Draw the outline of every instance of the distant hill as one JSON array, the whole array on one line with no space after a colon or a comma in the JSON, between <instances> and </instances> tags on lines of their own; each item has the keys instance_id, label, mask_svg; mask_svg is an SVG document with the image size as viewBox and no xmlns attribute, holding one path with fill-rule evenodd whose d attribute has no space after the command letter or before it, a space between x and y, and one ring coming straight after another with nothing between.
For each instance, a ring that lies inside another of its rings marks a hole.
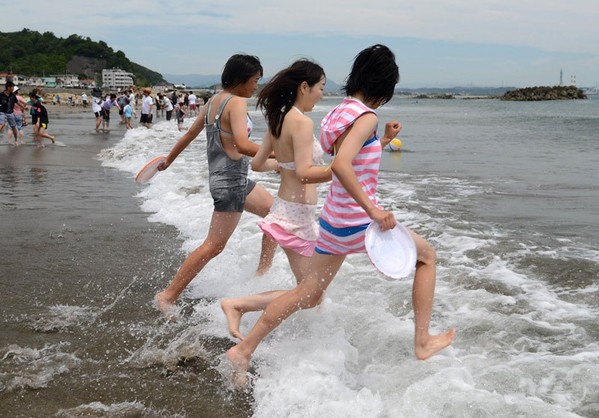
<instances>
[{"instance_id":1,"label":"distant hill","mask_svg":"<svg viewBox=\"0 0 599 418\"><path fill-rule=\"evenodd\" d=\"M101 71L105 68L118 68L134 74L136 86L148 86L160 84L165 82L161 74L133 62L128 59L122 51L115 51L102 41L96 42L78 35L73 34L66 38L58 38L51 32L41 33L27 29L17 32L0 33L0 72L27 75L25 76L61 74L66 72L79 75L81 79L87 78L101 81Z\"/></svg>"},{"instance_id":2,"label":"distant hill","mask_svg":"<svg viewBox=\"0 0 599 418\"><path fill-rule=\"evenodd\" d=\"M189 74L182 75L168 74L164 74L165 79L174 84L183 84L189 88L206 88L208 89L220 84L221 80L221 75L211 75ZM336 93L341 91L342 87L331 80L327 80L325 88L325 93ZM265 78L260 81L262 85L271 79Z\"/></svg>"}]
</instances>

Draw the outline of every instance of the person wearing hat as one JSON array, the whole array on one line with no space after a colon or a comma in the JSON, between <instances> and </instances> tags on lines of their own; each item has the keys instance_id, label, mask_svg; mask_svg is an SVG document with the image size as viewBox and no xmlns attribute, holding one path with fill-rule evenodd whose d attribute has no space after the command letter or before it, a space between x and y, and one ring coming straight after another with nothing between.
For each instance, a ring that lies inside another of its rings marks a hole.
<instances>
[{"instance_id":1,"label":"person wearing hat","mask_svg":"<svg viewBox=\"0 0 599 418\"><path fill-rule=\"evenodd\" d=\"M19 89L16 85L12 93L16 96L17 101L16 101L13 109L13 113L16 121L17 129L19 136L18 140L20 145L24 144L24 136L23 127L27 125L27 120L24 113L28 108L27 101L17 92ZM8 131L7 138L10 141L12 134L12 130ZM17 141L15 137L15 145Z\"/></svg>"},{"instance_id":2,"label":"person wearing hat","mask_svg":"<svg viewBox=\"0 0 599 418\"><path fill-rule=\"evenodd\" d=\"M5 125L8 125L14 135L15 140L14 144L17 145L18 132L17 125L14 113L14 107L17 102L17 98L13 91L18 90L12 81L7 81L5 85L5 90L0 96L0 131L1 133Z\"/></svg>"}]
</instances>

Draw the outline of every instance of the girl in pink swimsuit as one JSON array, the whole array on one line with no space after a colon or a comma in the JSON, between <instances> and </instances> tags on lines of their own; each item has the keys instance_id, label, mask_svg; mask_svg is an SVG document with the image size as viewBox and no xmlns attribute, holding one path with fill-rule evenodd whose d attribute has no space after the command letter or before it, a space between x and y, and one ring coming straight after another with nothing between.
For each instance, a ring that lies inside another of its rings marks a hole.
<instances>
[{"instance_id":1,"label":"girl in pink swimsuit","mask_svg":"<svg viewBox=\"0 0 599 418\"><path fill-rule=\"evenodd\" d=\"M317 200L316 184L331 180L331 171L324 165L322 148L313 135L313 121L303 113L311 111L315 104L322 99L325 82L324 70L319 65L307 60L299 60L277 74L259 93L257 105L263 109L268 123L268 131L257 154L252 161L252 170L257 171L279 170L281 180L279 190L268 215L258 223L261 229L281 246L287 255L291 269L299 283L307 276L310 257L314 253L318 232L316 208ZM231 335L240 339L244 338L239 331L239 325L242 315L247 312L263 310L268 303L285 291L274 291L240 298L221 300L221 306L228 320ZM268 158L274 152L276 161Z\"/></svg>"},{"instance_id":2,"label":"girl in pink swimsuit","mask_svg":"<svg viewBox=\"0 0 599 418\"><path fill-rule=\"evenodd\" d=\"M395 87L400 77L394 54L385 46L377 44L362 51L357 55L344 89L349 98L329 113L322 124L321 143L325 151L332 151L336 154L332 165L333 179L321 216L321 225L317 249L310 262L309 273L295 289L285 292L268 304L263 314L247 336L238 344L227 351L227 357L233 366L235 383L242 386L247 380L247 371L251 357L260 342L285 319L298 310L315 307L349 253L363 251L364 227L369 221L377 222L382 230L393 229L397 223L393 213L380 208L374 200L381 148L385 146L397 135L401 128L400 122L394 121L386 123L384 136L379 139L376 134L378 120L375 110L389 101L393 96ZM456 330L451 329L442 334L433 336L428 333L434 296L436 255L434 250L426 240L412 232L417 249L417 263L413 289L413 304L415 315L415 354L418 359L426 359L451 344Z\"/></svg>"}]
</instances>

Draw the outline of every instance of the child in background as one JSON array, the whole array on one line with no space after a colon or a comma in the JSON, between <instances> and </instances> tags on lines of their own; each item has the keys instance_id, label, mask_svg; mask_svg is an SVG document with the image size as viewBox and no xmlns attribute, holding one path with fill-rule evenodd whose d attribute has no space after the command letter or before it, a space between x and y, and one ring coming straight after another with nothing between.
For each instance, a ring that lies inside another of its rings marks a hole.
<instances>
[{"instance_id":1,"label":"child in background","mask_svg":"<svg viewBox=\"0 0 599 418\"><path fill-rule=\"evenodd\" d=\"M175 109L176 113L176 117L178 129L180 131L184 130L183 125L184 120L186 113L184 103L183 101L180 101L177 105Z\"/></svg>"},{"instance_id":2,"label":"child in background","mask_svg":"<svg viewBox=\"0 0 599 418\"><path fill-rule=\"evenodd\" d=\"M131 126L131 121L133 114L133 109L130 103L130 102L129 98L125 99L125 105L123 109L123 113L126 127L128 129L133 129L132 124Z\"/></svg>"},{"instance_id":3,"label":"child in background","mask_svg":"<svg viewBox=\"0 0 599 418\"><path fill-rule=\"evenodd\" d=\"M40 98L37 94L37 90L35 88L30 94L30 99L32 107L31 112L35 139L38 143L38 147L44 147L43 142L43 137L51 140L54 145L55 141L55 137L46 132L49 124L49 120L47 111Z\"/></svg>"}]
</instances>

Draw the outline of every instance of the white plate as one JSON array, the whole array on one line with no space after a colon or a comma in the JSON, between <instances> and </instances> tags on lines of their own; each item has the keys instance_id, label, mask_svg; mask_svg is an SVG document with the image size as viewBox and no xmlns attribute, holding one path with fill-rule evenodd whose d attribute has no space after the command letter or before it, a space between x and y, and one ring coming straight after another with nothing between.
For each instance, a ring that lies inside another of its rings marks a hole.
<instances>
[{"instance_id":1,"label":"white plate","mask_svg":"<svg viewBox=\"0 0 599 418\"><path fill-rule=\"evenodd\" d=\"M417 260L417 253L415 245L408 229L398 223L394 229L385 231L381 231L377 223L373 221L368 227L366 231L365 244L368 256L373 264L380 272L389 277L396 279L403 278L409 275L414 271Z\"/></svg>"},{"instance_id":2,"label":"white plate","mask_svg":"<svg viewBox=\"0 0 599 418\"><path fill-rule=\"evenodd\" d=\"M166 156L158 156L153 159L149 162L140 170L136 176L135 180L138 184L142 184L146 183L153 178L158 171L158 167L162 162L166 161Z\"/></svg>"}]
</instances>

